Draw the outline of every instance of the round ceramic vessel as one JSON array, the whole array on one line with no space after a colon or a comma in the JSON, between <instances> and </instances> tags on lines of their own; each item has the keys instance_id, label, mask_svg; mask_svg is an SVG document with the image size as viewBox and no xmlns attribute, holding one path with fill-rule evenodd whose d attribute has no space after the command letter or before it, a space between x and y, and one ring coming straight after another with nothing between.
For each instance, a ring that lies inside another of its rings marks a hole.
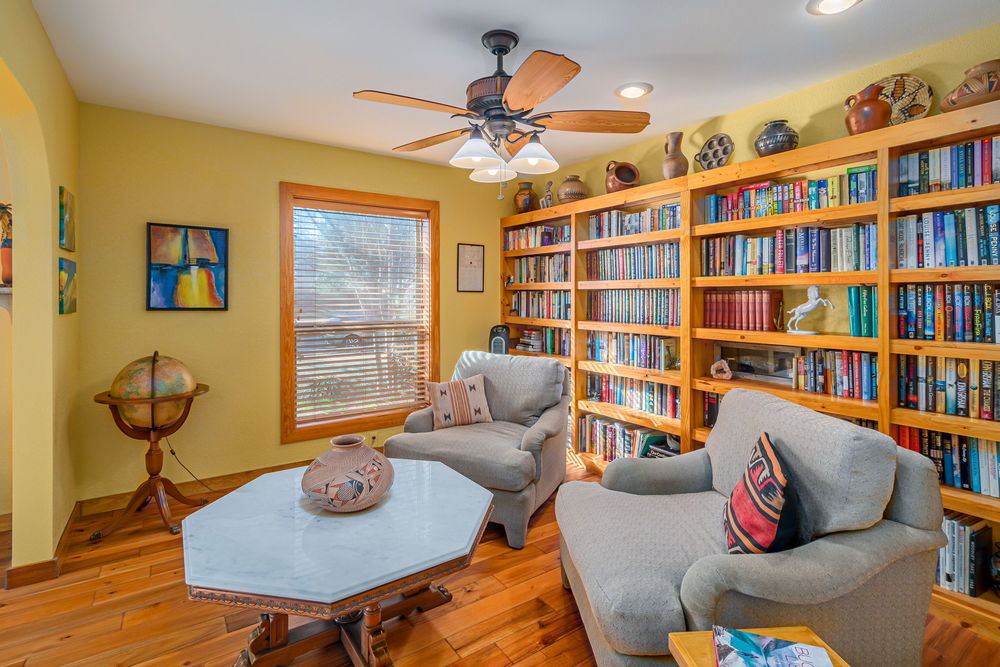
<instances>
[{"instance_id":1,"label":"round ceramic vessel","mask_svg":"<svg viewBox=\"0 0 1000 667\"><path fill-rule=\"evenodd\" d=\"M366 509L379 501L393 484L394 470L389 460L381 453L365 445L365 437L360 435L347 435L330 439L331 448L322 454L307 467L301 482L302 491L314 502L328 511L337 512L352 512Z\"/></svg>"},{"instance_id":2,"label":"round ceramic vessel","mask_svg":"<svg viewBox=\"0 0 1000 667\"><path fill-rule=\"evenodd\" d=\"M768 122L763 130L757 137L754 144L756 152L762 157L767 156L794 149L798 146L799 136L796 130L788 125L786 120L774 120Z\"/></svg>"}]
</instances>

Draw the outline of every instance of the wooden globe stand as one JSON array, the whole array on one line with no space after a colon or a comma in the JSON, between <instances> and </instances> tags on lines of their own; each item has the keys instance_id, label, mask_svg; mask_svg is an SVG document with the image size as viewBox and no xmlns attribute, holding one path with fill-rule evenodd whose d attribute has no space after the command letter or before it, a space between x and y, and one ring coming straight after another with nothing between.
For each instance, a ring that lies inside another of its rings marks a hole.
<instances>
[{"instance_id":1,"label":"wooden globe stand","mask_svg":"<svg viewBox=\"0 0 1000 667\"><path fill-rule=\"evenodd\" d=\"M109 392L102 392L94 397L95 402L108 405L115 423L124 434L134 439L148 441L148 448L145 455L146 470L149 476L135 491L125 509L106 529L95 531L90 537L91 542L100 539L115 531L133 512L141 510L151 502L155 502L164 525L174 534L180 533L180 526L174 524L169 505L168 496L184 504L195 506L207 504L208 498L192 499L182 494L170 479L160 476L163 460L163 452L159 445L160 439L168 437L178 431L188 417L193 399L209 390L208 385L198 383L193 391L180 394L147 398L117 398L110 396ZM126 422L122 417L118 408L127 405L150 405L151 427L136 427ZM185 401L181 415L170 424L161 426L155 425L155 404L171 401Z\"/></svg>"}]
</instances>

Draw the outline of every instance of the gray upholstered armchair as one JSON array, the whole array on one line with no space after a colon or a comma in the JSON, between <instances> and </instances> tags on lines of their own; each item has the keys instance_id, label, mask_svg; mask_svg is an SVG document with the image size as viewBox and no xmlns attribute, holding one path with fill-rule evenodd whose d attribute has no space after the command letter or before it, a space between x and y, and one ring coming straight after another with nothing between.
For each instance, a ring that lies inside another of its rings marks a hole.
<instances>
[{"instance_id":1,"label":"gray upholstered armchair","mask_svg":"<svg viewBox=\"0 0 1000 667\"><path fill-rule=\"evenodd\" d=\"M407 416L403 433L391 437L385 441L385 452L388 457L439 461L493 492L494 508L490 521L504 525L508 543L513 548L523 548L530 516L564 481L566 469L566 435L569 401L566 367L554 359L490 354L476 351L467 351L462 354L453 374L453 380L484 374L488 405L494 421L434 430L432 413L429 407Z\"/></svg>"},{"instance_id":2,"label":"gray upholstered armchair","mask_svg":"<svg viewBox=\"0 0 1000 667\"><path fill-rule=\"evenodd\" d=\"M717 423L704 449L669 459L623 459L610 464L601 483L569 482L560 489L555 508L562 535L561 551L564 585L571 587L599 665L670 664L668 633L709 629L714 624L736 627L810 626L851 665L887 667L920 664L925 619L935 574L937 551L944 543L941 500L936 470L924 456L898 447L889 437L757 391L732 390L723 398ZM746 467L750 449L761 431L768 432L786 467L800 501L799 546L781 553L729 556L721 514L728 497Z\"/></svg>"}]
</instances>

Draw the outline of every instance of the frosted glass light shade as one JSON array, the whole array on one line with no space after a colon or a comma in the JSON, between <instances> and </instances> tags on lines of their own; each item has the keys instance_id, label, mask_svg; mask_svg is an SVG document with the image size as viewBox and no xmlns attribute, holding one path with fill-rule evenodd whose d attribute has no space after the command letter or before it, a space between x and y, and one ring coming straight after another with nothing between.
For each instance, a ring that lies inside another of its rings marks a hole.
<instances>
[{"instance_id":1,"label":"frosted glass light shade","mask_svg":"<svg viewBox=\"0 0 1000 667\"><path fill-rule=\"evenodd\" d=\"M453 166L470 169L483 169L499 167L505 163L495 150L484 139L481 131L478 127L474 127L471 132L470 137L448 162Z\"/></svg>"},{"instance_id":2,"label":"frosted glass light shade","mask_svg":"<svg viewBox=\"0 0 1000 667\"><path fill-rule=\"evenodd\" d=\"M505 164L500 164L502 166L473 170L470 175L470 179L477 182L486 183L497 183L509 181L513 179L517 176L517 172L509 167Z\"/></svg>"},{"instance_id":3,"label":"frosted glass light shade","mask_svg":"<svg viewBox=\"0 0 1000 667\"><path fill-rule=\"evenodd\" d=\"M558 169L559 165L553 157L541 143L538 135L532 135L530 140L507 165L519 173L530 174L541 174L550 173Z\"/></svg>"}]
</instances>

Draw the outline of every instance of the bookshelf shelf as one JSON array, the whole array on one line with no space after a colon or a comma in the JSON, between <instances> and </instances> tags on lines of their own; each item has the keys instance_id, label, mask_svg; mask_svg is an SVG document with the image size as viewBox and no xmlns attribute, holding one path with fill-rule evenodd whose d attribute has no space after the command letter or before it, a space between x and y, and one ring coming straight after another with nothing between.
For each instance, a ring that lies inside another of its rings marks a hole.
<instances>
[{"instance_id":1,"label":"bookshelf shelf","mask_svg":"<svg viewBox=\"0 0 1000 667\"><path fill-rule=\"evenodd\" d=\"M890 211L894 213L902 213L917 212L949 207L957 208L1000 201L1000 183L981 186L890 198Z\"/></svg>"},{"instance_id":2,"label":"bookshelf shelf","mask_svg":"<svg viewBox=\"0 0 1000 667\"><path fill-rule=\"evenodd\" d=\"M668 433L679 435L681 431L681 423L680 419L665 417L614 404L589 401L578 401L579 410L630 423Z\"/></svg>"},{"instance_id":3,"label":"bookshelf shelf","mask_svg":"<svg viewBox=\"0 0 1000 667\"><path fill-rule=\"evenodd\" d=\"M836 349L875 352L879 351L879 339L867 337L857 337L846 335L821 334L815 335L799 335L780 332L750 331L706 328L694 328L692 334L695 339L766 344L801 347Z\"/></svg>"},{"instance_id":4,"label":"bookshelf shelf","mask_svg":"<svg viewBox=\"0 0 1000 667\"><path fill-rule=\"evenodd\" d=\"M734 388L752 389L768 393L820 412L864 419L877 419L879 414L878 402L841 397L795 389L761 381L745 380L718 380L708 377L694 377L691 385L695 390L723 394Z\"/></svg>"},{"instance_id":5,"label":"bookshelf shelf","mask_svg":"<svg viewBox=\"0 0 1000 667\"><path fill-rule=\"evenodd\" d=\"M512 283L505 286L507 291L538 290L567 290L572 289L573 282L529 282L527 283Z\"/></svg>"},{"instance_id":6,"label":"bookshelf shelf","mask_svg":"<svg viewBox=\"0 0 1000 667\"><path fill-rule=\"evenodd\" d=\"M526 326L542 326L562 328L568 328L572 322L568 320L542 318L532 318L512 316L504 316L505 323Z\"/></svg>"},{"instance_id":7,"label":"bookshelf shelf","mask_svg":"<svg viewBox=\"0 0 1000 667\"><path fill-rule=\"evenodd\" d=\"M1000 361L1000 344L992 343L967 343L961 342L897 339L893 339L890 343L890 350L893 354L912 355L924 355Z\"/></svg>"},{"instance_id":8,"label":"bookshelf shelf","mask_svg":"<svg viewBox=\"0 0 1000 667\"><path fill-rule=\"evenodd\" d=\"M931 412L927 412L904 408L891 408L891 420L893 424L936 430L971 437L985 438L992 440L1000 440L1000 422Z\"/></svg>"},{"instance_id":9,"label":"bookshelf shelf","mask_svg":"<svg viewBox=\"0 0 1000 667\"><path fill-rule=\"evenodd\" d=\"M995 641L1000 641L1000 599L995 592L991 591L979 597L974 597L946 590L938 585L934 585L931 602L931 610L934 614L959 624Z\"/></svg>"},{"instance_id":10,"label":"bookshelf shelf","mask_svg":"<svg viewBox=\"0 0 1000 667\"><path fill-rule=\"evenodd\" d=\"M680 328L660 325L652 325L619 323L595 321L582 320L577 322L577 327L582 330L587 331L603 331L646 334L677 337L680 336Z\"/></svg>"},{"instance_id":11,"label":"bookshelf shelf","mask_svg":"<svg viewBox=\"0 0 1000 667\"><path fill-rule=\"evenodd\" d=\"M503 256L509 258L531 256L537 255L554 254L562 252L570 252L572 249L572 243L561 243L545 246L541 246L530 248L504 251Z\"/></svg>"},{"instance_id":12,"label":"bookshelf shelf","mask_svg":"<svg viewBox=\"0 0 1000 667\"><path fill-rule=\"evenodd\" d=\"M843 272L799 273L775 274L747 276L697 276L692 278L691 283L692 287L706 288L717 287L743 287L756 288L768 286L793 285L832 285L836 284L855 285L873 285L878 283L878 271L845 271Z\"/></svg>"},{"instance_id":13,"label":"bookshelf shelf","mask_svg":"<svg viewBox=\"0 0 1000 667\"><path fill-rule=\"evenodd\" d=\"M970 491L942 485L941 490L942 498L945 509L949 509L987 519L994 522L1000 523L1000 499L994 498Z\"/></svg>"},{"instance_id":14,"label":"bookshelf shelf","mask_svg":"<svg viewBox=\"0 0 1000 667\"><path fill-rule=\"evenodd\" d=\"M576 363L579 370L621 377L625 377L662 384L681 386L681 375L679 371L673 370L662 371L632 366L585 360L581 360Z\"/></svg>"},{"instance_id":15,"label":"bookshelf shelf","mask_svg":"<svg viewBox=\"0 0 1000 667\"><path fill-rule=\"evenodd\" d=\"M836 226L854 222L871 221L875 219L878 209L878 202L851 204L834 207L745 219L734 221L695 225L690 232L694 236L709 236L757 231L764 231L797 226Z\"/></svg>"},{"instance_id":16,"label":"bookshelf shelf","mask_svg":"<svg viewBox=\"0 0 1000 667\"><path fill-rule=\"evenodd\" d=\"M607 248L657 243L681 239L681 229L669 229L657 231L597 239L577 241L577 250L594 250Z\"/></svg>"},{"instance_id":17,"label":"bookshelf shelf","mask_svg":"<svg viewBox=\"0 0 1000 667\"><path fill-rule=\"evenodd\" d=\"M699 426L701 427L695 427L692 431L692 435L693 439L699 442L703 443L707 442L708 437L711 432L711 427Z\"/></svg>"},{"instance_id":18,"label":"bookshelf shelf","mask_svg":"<svg viewBox=\"0 0 1000 667\"><path fill-rule=\"evenodd\" d=\"M925 268L917 269L893 269L889 271L890 282L898 284L905 283L950 282L973 282L996 281L1000 275L1000 269L996 266L974 266L970 267Z\"/></svg>"},{"instance_id":19,"label":"bookshelf shelf","mask_svg":"<svg viewBox=\"0 0 1000 667\"><path fill-rule=\"evenodd\" d=\"M557 355L534 351L512 348L509 350L511 355L520 356L531 356L556 359L565 365L571 367L573 362L569 356Z\"/></svg>"},{"instance_id":20,"label":"bookshelf shelf","mask_svg":"<svg viewBox=\"0 0 1000 667\"><path fill-rule=\"evenodd\" d=\"M579 455L587 469L596 474L602 475L610 463L599 456L597 454L584 452L586 453L580 453Z\"/></svg>"},{"instance_id":21,"label":"bookshelf shelf","mask_svg":"<svg viewBox=\"0 0 1000 667\"><path fill-rule=\"evenodd\" d=\"M582 290L620 289L641 288L676 288L680 287L681 282L679 278L663 278L659 279L641 279L592 281L581 281L577 283L577 289Z\"/></svg>"}]
</instances>

